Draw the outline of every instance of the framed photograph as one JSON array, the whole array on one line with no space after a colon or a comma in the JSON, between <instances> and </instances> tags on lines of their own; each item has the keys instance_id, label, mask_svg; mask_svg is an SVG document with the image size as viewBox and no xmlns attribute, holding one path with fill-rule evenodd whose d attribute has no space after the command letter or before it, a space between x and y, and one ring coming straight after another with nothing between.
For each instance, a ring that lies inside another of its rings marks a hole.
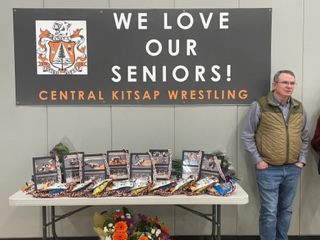
<instances>
[{"instance_id":1,"label":"framed photograph","mask_svg":"<svg viewBox=\"0 0 320 240\"><path fill-rule=\"evenodd\" d=\"M183 150L182 153L182 178L185 179L186 179L192 176L195 180L198 180L200 176L200 168L204 152L199 150L198 151L194 150Z\"/></svg>"},{"instance_id":2,"label":"framed photograph","mask_svg":"<svg viewBox=\"0 0 320 240\"><path fill-rule=\"evenodd\" d=\"M34 157L33 160L33 167L34 173L35 175L39 174L43 174L56 173L57 171L57 166L55 158L51 156L46 156L44 157Z\"/></svg>"},{"instance_id":3,"label":"framed photograph","mask_svg":"<svg viewBox=\"0 0 320 240\"><path fill-rule=\"evenodd\" d=\"M156 165L170 165L171 163L172 157L171 150L169 149L150 149L149 152L152 158L153 163Z\"/></svg>"},{"instance_id":4,"label":"framed photograph","mask_svg":"<svg viewBox=\"0 0 320 240\"><path fill-rule=\"evenodd\" d=\"M150 154L148 153L131 153L130 156L130 163L131 169L136 168L150 168L152 167L152 163Z\"/></svg>"},{"instance_id":5,"label":"framed photograph","mask_svg":"<svg viewBox=\"0 0 320 240\"><path fill-rule=\"evenodd\" d=\"M128 150L114 150L112 151L107 151L107 160L109 167L120 166L127 166L129 161L129 157Z\"/></svg>"},{"instance_id":6,"label":"framed photograph","mask_svg":"<svg viewBox=\"0 0 320 240\"><path fill-rule=\"evenodd\" d=\"M84 182L89 181L90 179L94 182L99 182L106 179L105 171L86 171L83 177Z\"/></svg>"},{"instance_id":7,"label":"framed photograph","mask_svg":"<svg viewBox=\"0 0 320 240\"><path fill-rule=\"evenodd\" d=\"M79 169L64 169L64 174L63 179L64 177L64 182L69 183L80 183L81 180L80 173Z\"/></svg>"},{"instance_id":8,"label":"framed photograph","mask_svg":"<svg viewBox=\"0 0 320 240\"><path fill-rule=\"evenodd\" d=\"M107 163L106 158L106 154L101 153L99 154L85 154L84 157L82 167L82 174L83 176L82 183L87 174L87 172L97 172L104 173L104 179L107 179L107 169L106 167Z\"/></svg>"},{"instance_id":9,"label":"framed photograph","mask_svg":"<svg viewBox=\"0 0 320 240\"><path fill-rule=\"evenodd\" d=\"M63 155L63 181L67 183L78 183L81 181L82 177L82 163L84 159L84 152L76 152L74 153L70 153Z\"/></svg>"},{"instance_id":10,"label":"framed photograph","mask_svg":"<svg viewBox=\"0 0 320 240\"><path fill-rule=\"evenodd\" d=\"M161 165L162 166L156 165L154 169L154 171L155 171L153 175L154 179L159 180L169 179L171 174L171 168L169 166Z\"/></svg>"},{"instance_id":11,"label":"framed photograph","mask_svg":"<svg viewBox=\"0 0 320 240\"><path fill-rule=\"evenodd\" d=\"M131 171L130 178L132 179L139 180L139 182L152 182L152 168L148 169L131 169Z\"/></svg>"},{"instance_id":12,"label":"framed photograph","mask_svg":"<svg viewBox=\"0 0 320 240\"><path fill-rule=\"evenodd\" d=\"M183 150L182 154L183 164L183 165L192 166L200 166L202 158L202 157L204 153L203 151L199 151Z\"/></svg>"},{"instance_id":13,"label":"framed photograph","mask_svg":"<svg viewBox=\"0 0 320 240\"><path fill-rule=\"evenodd\" d=\"M49 156L45 156L43 157L33 157L32 162L33 160L33 173L35 180L35 189L37 190L41 189L46 185L44 184L49 184L61 182L61 177L60 164L55 157Z\"/></svg>"},{"instance_id":14,"label":"framed photograph","mask_svg":"<svg viewBox=\"0 0 320 240\"><path fill-rule=\"evenodd\" d=\"M35 180L35 190L39 190L44 189L48 186L59 182L57 174L49 173L47 174L39 174L34 176Z\"/></svg>"},{"instance_id":15,"label":"framed photograph","mask_svg":"<svg viewBox=\"0 0 320 240\"><path fill-rule=\"evenodd\" d=\"M196 182L199 178L199 167L197 166L187 165L183 165L182 168L182 179L189 179L187 178L192 177Z\"/></svg>"},{"instance_id":16,"label":"framed photograph","mask_svg":"<svg viewBox=\"0 0 320 240\"><path fill-rule=\"evenodd\" d=\"M162 180L169 179L171 175L172 163L172 156L171 149L151 149L150 148L149 153L151 156L153 167L153 179L158 180Z\"/></svg>"},{"instance_id":17,"label":"framed photograph","mask_svg":"<svg viewBox=\"0 0 320 240\"><path fill-rule=\"evenodd\" d=\"M116 181L121 180L125 180L129 179L129 175L128 168L127 166L123 167L114 167L110 168L110 173L109 177L112 179Z\"/></svg>"},{"instance_id":18,"label":"framed photograph","mask_svg":"<svg viewBox=\"0 0 320 240\"><path fill-rule=\"evenodd\" d=\"M206 171L204 170L202 171L201 169L200 178L201 179L206 178L206 177L210 178L214 177L218 179L220 181L221 176L220 176L219 172Z\"/></svg>"},{"instance_id":19,"label":"framed photograph","mask_svg":"<svg viewBox=\"0 0 320 240\"><path fill-rule=\"evenodd\" d=\"M219 157L213 154L204 154L202 159L200 172L201 170L200 177L203 178L204 178L204 174L207 177L213 176L217 177L220 181L221 177L220 172L222 172L221 167L223 165L224 157L222 156Z\"/></svg>"}]
</instances>

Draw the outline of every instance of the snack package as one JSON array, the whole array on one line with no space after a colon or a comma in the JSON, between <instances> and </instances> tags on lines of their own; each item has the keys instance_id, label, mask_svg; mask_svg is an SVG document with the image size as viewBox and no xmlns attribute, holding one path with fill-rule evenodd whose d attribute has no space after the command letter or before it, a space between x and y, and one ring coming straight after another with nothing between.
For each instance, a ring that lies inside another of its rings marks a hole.
<instances>
[{"instance_id":1,"label":"snack package","mask_svg":"<svg viewBox=\"0 0 320 240\"><path fill-rule=\"evenodd\" d=\"M26 184L21 187L20 190L26 193L27 192L28 192L34 189L34 182L30 181L31 182L26 182Z\"/></svg>"},{"instance_id":2,"label":"snack package","mask_svg":"<svg viewBox=\"0 0 320 240\"><path fill-rule=\"evenodd\" d=\"M104 180L103 180L99 182L92 187L93 192L93 196L94 195L101 193L109 184L111 184L112 179L106 179Z\"/></svg>"},{"instance_id":3,"label":"snack package","mask_svg":"<svg viewBox=\"0 0 320 240\"><path fill-rule=\"evenodd\" d=\"M232 191L232 183L228 182L229 183L215 183L213 186L213 187L220 195L224 195Z\"/></svg>"},{"instance_id":4,"label":"snack package","mask_svg":"<svg viewBox=\"0 0 320 240\"><path fill-rule=\"evenodd\" d=\"M176 182L172 180L160 180L158 181L154 181L150 190L151 191L161 189L163 190L168 188L174 184Z\"/></svg>"},{"instance_id":5,"label":"snack package","mask_svg":"<svg viewBox=\"0 0 320 240\"><path fill-rule=\"evenodd\" d=\"M140 181L138 178L134 183L134 185L130 190L132 194L139 194L146 190L147 190L150 185L150 182L148 181Z\"/></svg>"},{"instance_id":6,"label":"snack package","mask_svg":"<svg viewBox=\"0 0 320 240\"><path fill-rule=\"evenodd\" d=\"M87 181L86 181L83 183L76 184L74 188L73 187L72 192L83 190L89 186L91 183L92 185L92 181L91 179Z\"/></svg>"},{"instance_id":7,"label":"snack package","mask_svg":"<svg viewBox=\"0 0 320 240\"><path fill-rule=\"evenodd\" d=\"M194 180L191 178L187 178L189 179L181 179L177 181L175 186L172 191L173 192L175 192L181 189L186 186Z\"/></svg>"},{"instance_id":8,"label":"snack package","mask_svg":"<svg viewBox=\"0 0 320 240\"><path fill-rule=\"evenodd\" d=\"M46 190L51 194L59 193L68 189L68 187L63 183L55 183L53 184L49 186L48 186Z\"/></svg>"},{"instance_id":9,"label":"snack package","mask_svg":"<svg viewBox=\"0 0 320 240\"><path fill-rule=\"evenodd\" d=\"M121 190L119 189L123 190L127 188L128 189L132 188L134 185L134 183L132 181L128 180L124 180L122 181L114 181L113 180L112 185L109 189L108 187L107 190Z\"/></svg>"},{"instance_id":10,"label":"snack package","mask_svg":"<svg viewBox=\"0 0 320 240\"><path fill-rule=\"evenodd\" d=\"M217 179L210 178L206 177L207 178L200 179L200 180L196 182L195 186L191 186L191 190L194 192L200 192L204 190L211 185L217 182Z\"/></svg>"}]
</instances>

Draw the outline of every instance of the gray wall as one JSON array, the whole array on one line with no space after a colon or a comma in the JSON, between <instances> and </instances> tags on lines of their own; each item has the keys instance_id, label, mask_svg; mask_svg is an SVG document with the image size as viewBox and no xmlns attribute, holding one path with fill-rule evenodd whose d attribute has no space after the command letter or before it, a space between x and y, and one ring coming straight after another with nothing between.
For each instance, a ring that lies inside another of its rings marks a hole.
<instances>
[{"instance_id":1,"label":"gray wall","mask_svg":"<svg viewBox=\"0 0 320 240\"><path fill-rule=\"evenodd\" d=\"M298 84L293 95L303 102L308 113L310 134L312 136L320 110L316 103L320 102L320 71L318 58L320 51L320 17L318 13L320 6L319 0L175 0L93 0L89 1L79 0L0 0L1 51L0 64L0 92L1 100L0 149L2 166L0 170L1 181L0 185L1 193L0 238L29 237L40 237L42 232L40 207L9 207L7 199L27 181L32 173L31 157L47 155L50 149L65 136L69 137L76 149L90 153L104 152L109 149L128 149L133 152L154 148L171 148L176 158L180 157L183 149L201 149L207 152L219 149L227 152L230 159L242 179L240 183L250 196L249 204L237 207L229 206L222 206L222 235L258 235L258 199L253 167L242 147L240 139L241 128L248 106L213 106L127 107L32 107L15 105L15 89L12 8L269 8L273 9L271 74L280 69L292 69L296 74ZM317 155L311 148L308 157L308 164L303 170L296 198L294 203L292 224L290 230L290 235L320 235L319 176L317 172ZM204 220L173 206L144 207L144 212L160 216L169 226L172 235L210 235L210 223ZM105 206L88 209L58 223L58 236L94 236L92 218L94 210L108 210ZM71 207L57 208L57 213L63 213L74 209ZM211 210L206 206L199 206L198 209ZM205 112L206 118L201 117ZM143 208L137 205L138 210Z\"/></svg>"}]
</instances>

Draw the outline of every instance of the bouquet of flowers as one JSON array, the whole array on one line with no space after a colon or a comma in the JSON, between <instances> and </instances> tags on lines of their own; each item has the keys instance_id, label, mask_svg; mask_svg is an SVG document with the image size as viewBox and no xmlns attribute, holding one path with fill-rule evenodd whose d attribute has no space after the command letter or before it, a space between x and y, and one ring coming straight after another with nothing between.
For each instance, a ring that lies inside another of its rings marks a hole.
<instances>
[{"instance_id":1,"label":"bouquet of flowers","mask_svg":"<svg viewBox=\"0 0 320 240\"><path fill-rule=\"evenodd\" d=\"M95 212L94 215L94 226L93 228L101 240L171 240L167 227L163 225L158 218L151 218L146 216L142 214L138 214L136 217L132 215L127 208L123 207L122 210L118 210L109 215L106 211L101 213Z\"/></svg>"}]
</instances>

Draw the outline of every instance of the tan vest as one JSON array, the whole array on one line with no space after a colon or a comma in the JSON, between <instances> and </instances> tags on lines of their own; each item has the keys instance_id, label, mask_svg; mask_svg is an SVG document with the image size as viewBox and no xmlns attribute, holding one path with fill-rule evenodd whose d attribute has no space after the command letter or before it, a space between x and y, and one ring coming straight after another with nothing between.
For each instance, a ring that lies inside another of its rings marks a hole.
<instances>
[{"instance_id":1,"label":"tan vest","mask_svg":"<svg viewBox=\"0 0 320 240\"><path fill-rule=\"evenodd\" d=\"M272 165L280 165L297 162L302 143L301 138L301 133L303 121L303 108L301 102L291 98L291 104L287 124L286 123L281 110L274 101L272 91L269 95L262 97L257 100L260 106L260 121L256 133L256 146L263 160Z\"/></svg>"}]
</instances>

